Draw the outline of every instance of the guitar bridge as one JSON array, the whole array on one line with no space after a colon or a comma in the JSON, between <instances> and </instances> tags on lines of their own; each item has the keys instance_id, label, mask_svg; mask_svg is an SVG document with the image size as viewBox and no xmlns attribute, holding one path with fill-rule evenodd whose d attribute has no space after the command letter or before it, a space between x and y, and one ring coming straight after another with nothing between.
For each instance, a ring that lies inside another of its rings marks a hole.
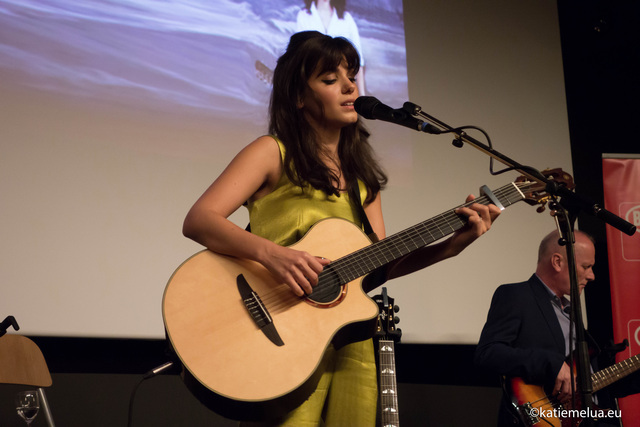
<instances>
[{"instance_id":1,"label":"guitar bridge","mask_svg":"<svg viewBox=\"0 0 640 427\"><path fill-rule=\"evenodd\" d=\"M241 274L237 276L237 284L238 290L241 296L246 309L253 320L258 327L272 343L278 346L283 346L284 343L279 335L270 315L267 309L256 292L251 287L246 280L244 276Z\"/></svg>"},{"instance_id":2,"label":"guitar bridge","mask_svg":"<svg viewBox=\"0 0 640 427\"><path fill-rule=\"evenodd\" d=\"M541 421L538 415L538 411L534 409L530 402L528 402L521 405L517 405L516 410L518 413L525 426L533 426Z\"/></svg>"}]
</instances>

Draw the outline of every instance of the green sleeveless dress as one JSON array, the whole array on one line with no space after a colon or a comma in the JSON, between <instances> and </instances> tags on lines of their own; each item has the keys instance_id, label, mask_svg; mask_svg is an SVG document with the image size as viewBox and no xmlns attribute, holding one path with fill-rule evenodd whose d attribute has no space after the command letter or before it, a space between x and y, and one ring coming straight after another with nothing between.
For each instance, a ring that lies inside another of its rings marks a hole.
<instances>
[{"instance_id":1,"label":"green sleeveless dress","mask_svg":"<svg viewBox=\"0 0 640 427\"><path fill-rule=\"evenodd\" d=\"M303 189L291 182L284 172L273 191L256 201L250 202L247 205L252 233L262 236L282 246L288 246L300 240L307 231L317 222L326 218L345 218L362 228L362 224L357 211L348 194L344 193L339 196L327 195L322 191L309 186ZM359 181L361 200L366 200L366 188L363 183ZM280 141L276 139L280 149L281 157L284 161L284 147Z\"/></svg>"},{"instance_id":2,"label":"green sleeveless dress","mask_svg":"<svg viewBox=\"0 0 640 427\"><path fill-rule=\"evenodd\" d=\"M316 390L304 403L275 425L302 427L329 426L375 426L377 398L377 376L372 339L347 345L338 350L330 347L324 357L328 359L327 369L323 374ZM344 218L363 228L358 212L346 193L336 196L327 196L323 191L312 188L302 189L291 182L284 172L274 190L256 201L247 204L250 220L251 232L281 245L288 246L298 241L319 220L331 217ZM363 183L359 182L361 201L366 199L366 189ZM283 161L285 148L275 136Z\"/></svg>"}]
</instances>

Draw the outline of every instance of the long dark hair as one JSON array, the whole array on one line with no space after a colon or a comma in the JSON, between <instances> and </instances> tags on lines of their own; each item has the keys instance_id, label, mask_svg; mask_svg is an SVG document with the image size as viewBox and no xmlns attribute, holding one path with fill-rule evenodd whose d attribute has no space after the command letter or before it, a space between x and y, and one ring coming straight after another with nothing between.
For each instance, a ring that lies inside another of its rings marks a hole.
<instances>
[{"instance_id":1,"label":"long dark hair","mask_svg":"<svg viewBox=\"0 0 640 427\"><path fill-rule=\"evenodd\" d=\"M307 82L318 66L321 72L336 70L342 62L346 61L348 70L355 75L359 69L359 55L351 43L342 37L334 38L315 31L307 31L294 34L291 38L287 50L279 59L273 75L273 87L269 109L270 117L269 132L279 138L285 146L284 170L290 180L295 184L303 188L308 185L324 191L327 195L339 195L340 189L335 187L334 182L339 180L320 158L320 148L314 131L298 105L308 86ZM370 203L387 182L387 177L374 156L373 151L368 141L369 133L358 118L357 122L343 127L341 131L338 152L341 169L347 183L350 196L354 197L357 190L356 179L362 180L367 188L367 197L364 203Z\"/></svg>"}]
</instances>

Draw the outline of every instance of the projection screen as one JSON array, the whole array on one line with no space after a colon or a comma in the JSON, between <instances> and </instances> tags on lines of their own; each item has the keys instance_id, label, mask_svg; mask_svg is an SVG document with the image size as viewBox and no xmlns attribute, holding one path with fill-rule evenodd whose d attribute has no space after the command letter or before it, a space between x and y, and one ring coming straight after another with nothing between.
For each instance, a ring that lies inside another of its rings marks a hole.
<instances>
[{"instance_id":1,"label":"projection screen","mask_svg":"<svg viewBox=\"0 0 640 427\"><path fill-rule=\"evenodd\" d=\"M0 317L15 315L23 334L76 337L164 338L161 305L164 288L175 267L202 247L181 236L181 225L187 210L243 146L267 131L266 111L270 90L270 73L304 10L304 1L106 0L1 0L0 5L0 171L2 234ZM365 73L366 93L397 109L409 100L451 126L476 125L487 131L496 150L534 168L560 167L572 173L557 12L555 1L454 1L380 0L347 3L346 9L358 30ZM534 271L538 240L555 226L551 217L522 202L505 210L490 232L457 257L384 285L399 307L404 343L476 343L494 289L501 283L524 280ZM496 189L516 179L517 172L491 176L488 156L469 146L453 147L451 136L431 136L385 122L367 121L374 147L391 180L382 201L387 233L393 234L457 206L484 184ZM248 218L243 208L230 218L244 228ZM471 135L486 143L480 132Z\"/></svg>"}]
</instances>

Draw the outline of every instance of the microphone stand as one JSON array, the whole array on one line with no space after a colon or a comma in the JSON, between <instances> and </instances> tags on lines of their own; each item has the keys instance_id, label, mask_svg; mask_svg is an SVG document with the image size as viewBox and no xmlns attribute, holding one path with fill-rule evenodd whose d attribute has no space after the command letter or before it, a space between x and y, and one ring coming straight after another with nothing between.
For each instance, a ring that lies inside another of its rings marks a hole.
<instances>
[{"instance_id":1,"label":"microphone stand","mask_svg":"<svg viewBox=\"0 0 640 427\"><path fill-rule=\"evenodd\" d=\"M454 146L461 147L465 142L512 169L517 171L531 180L544 184L548 193L562 198L563 202L566 200L573 209L579 210L596 217L632 237L636 231L636 226L632 224L584 197L576 194L569 189L555 181L550 180L536 169L519 163L468 135L461 129L452 127L432 116L422 111L421 107L410 102L405 102L402 109L412 115L427 119L435 127L442 129L442 133L446 132L455 135Z\"/></svg>"},{"instance_id":2,"label":"microphone stand","mask_svg":"<svg viewBox=\"0 0 640 427\"><path fill-rule=\"evenodd\" d=\"M428 120L431 124L445 132L454 134L455 138L453 144L460 148L465 142L469 144L512 169L517 171L532 180L544 184L547 192L552 196L559 230L566 247L571 289L571 318L575 326L576 334L576 362L578 389L585 409L592 407L592 387L587 343L585 339L585 334L576 273L573 225L579 211L583 211L598 218L628 235L633 236L636 231L636 226L601 207L597 204L575 193L561 184L549 179L534 168L522 165L490 147L474 139L458 128L454 128L434 117L423 112L420 106L406 101L402 108L405 112ZM557 203L557 197L561 197L561 201ZM572 422L576 422L576 418L572 418ZM574 407L576 402L574 393Z\"/></svg>"},{"instance_id":3,"label":"microphone stand","mask_svg":"<svg viewBox=\"0 0 640 427\"><path fill-rule=\"evenodd\" d=\"M558 202L554 201L550 208L555 210L554 215L560 236L560 244L566 247L568 269L570 282L570 298L571 302L570 317L570 326L574 325L576 343L575 350L571 345L571 338L569 342L570 362L574 362L576 371L577 387L580 393L579 398L575 392L573 378L575 373L571 370L572 409L579 409L591 408L593 404L593 396L588 345L585 331L576 270L575 255L575 244L574 225L575 217L570 207L564 205L562 201ZM577 418L571 417L572 425L577 426ZM582 406L578 406L578 402L582 402ZM574 331L570 330L570 337Z\"/></svg>"}]
</instances>

